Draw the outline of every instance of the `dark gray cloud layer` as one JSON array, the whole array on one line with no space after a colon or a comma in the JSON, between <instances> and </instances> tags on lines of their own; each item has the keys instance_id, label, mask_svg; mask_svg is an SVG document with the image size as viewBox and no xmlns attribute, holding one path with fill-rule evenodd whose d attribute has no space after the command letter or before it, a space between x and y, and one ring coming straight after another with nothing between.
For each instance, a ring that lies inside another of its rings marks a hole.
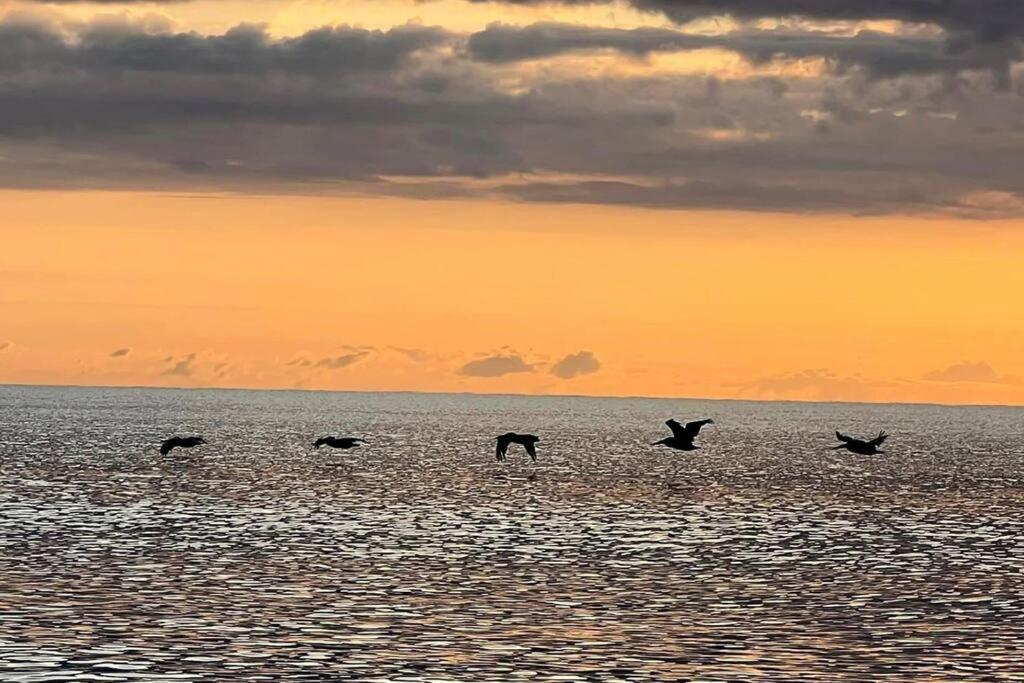
<instances>
[{"instance_id":1,"label":"dark gray cloud layer","mask_svg":"<svg viewBox=\"0 0 1024 683\"><path fill-rule=\"evenodd\" d=\"M815 21L850 21L891 20L913 25L929 25L940 28L946 33L942 55L913 54L917 49L907 45L902 46L903 55L892 55L898 62L906 59L927 64L934 62L986 62L1001 75L1001 83L1006 83L1010 63L1020 55L1020 41L1024 36L1024 4L1016 0L627 0L638 9L662 14L672 21L681 24L713 16L730 16L742 21L765 19L796 18ZM549 0L470 0L474 2L505 2L509 4L532 5L550 4ZM583 5L608 4L608 0L560 0L562 5ZM886 60L874 65L888 68L893 62ZM851 51L858 52L860 46L850 45Z\"/></svg>"},{"instance_id":2,"label":"dark gray cloud layer","mask_svg":"<svg viewBox=\"0 0 1024 683\"><path fill-rule=\"evenodd\" d=\"M130 25L114 23L102 23L86 27L71 43L45 25L20 22L0 23L0 71L10 73L33 69L71 69L93 73L105 72L112 76L128 72L171 73L194 75L257 75L280 74L328 77L356 71L390 70L415 51L439 45L447 38L445 32L438 28L402 26L386 31L372 31L345 26L319 28L295 38L272 40L262 26L241 25L222 35L205 36L194 33L146 33Z\"/></svg>"},{"instance_id":3,"label":"dark gray cloud layer","mask_svg":"<svg viewBox=\"0 0 1024 683\"><path fill-rule=\"evenodd\" d=\"M619 29L556 23L542 23L524 27L495 24L469 37L468 48L473 57L491 62L502 63L551 57L566 53L606 49L636 56L644 56L654 53L718 48L735 52L755 64L781 59L824 58L840 71L861 66L872 77L892 77L909 73L943 73L954 74L967 69L989 69L1003 78L1010 60L1021 56L1018 47L965 46L958 50L951 50L946 40L940 37L904 36L864 30L848 36L815 31L770 30L733 32L717 35L695 34L660 28Z\"/></svg>"},{"instance_id":4,"label":"dark gray cloud layer","mask_svg":"<svg viewBox=\"0 0 1024 683\"><path fill-rule=\"evenodd\" d=\"M641 10L661 13L675 22L684 23L710 16L728 15L744 20L767 18L798 17L815 20L835 21L884 20L933 24L952 31L969 32L981 40L992 41L1024 34L1024 5L1016 0L627 0L635 7ZM529 5L553 4L551 0L470 0L474 2L504 2L508 4ZM570 5L608 4L609 0L556 0L557 4Z\"/></svg>"},{"instance_id":5,"label":"dark gray cloud layer","mask_svg":"<svg viewBox=\"0 0 1024 683\"><path fill-rule=\"evenodd\" d=\"M972 216L1024 215L1024 124L1024 102L1002 60L1018 60L1008 41L967 40L957 48L951 35L766 31L750 28L712 37L671 29L621 30L551 24L515 28L496 25L469 37L418 25L379 31L334 26L282 41L246 25L218 36L153 32L140 25L103 23L73 28L10 20L0 23L0 187L129 187L294 192L364 192L426 198L488 195L525 201L602 203L670 209L704 208L770 211L877 213L950 211ZM753 63L824 56L834 68L819 77L760 74L723 78L651 70L647 74L595 72L545 63L543 69L525 68L517 62L598 49L636 55L710 47L733 50ZM949 30L962 24L939 22Z\"/></svg>"},{"instance_id":6,"label":"dark gray cloud layer","mask_svg":"<svg viewBox=\"0 0 1024 683\"><path fill-rule=\"evenodd\" d=\"M1024 34L1024 6L1017 0L625 0L639 10L660 13L681 24L703 17L729 15L744 20L764 18L796 17L828 21L893 20L911 23L929 23L951 30L969 32L984 40L999 40L1011 36ZM565 6L611 4L611 0L468 0L475 3L522 5L549 5L560 4ZM134 2L177 3L185 0L36 0L48 4L78 4L86 2L101 4L130 4ZM411 5L426 0L410 0Z\"/></svg>"}]
</instances>

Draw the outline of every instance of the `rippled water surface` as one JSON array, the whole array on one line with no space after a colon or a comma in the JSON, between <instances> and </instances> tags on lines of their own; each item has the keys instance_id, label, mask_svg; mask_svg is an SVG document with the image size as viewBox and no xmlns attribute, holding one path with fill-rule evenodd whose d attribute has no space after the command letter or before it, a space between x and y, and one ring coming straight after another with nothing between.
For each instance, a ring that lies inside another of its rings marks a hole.
<instances>
[{"instance_id":1,"label":"rippled water surface","mask_svg":"<svg viewBox=\"0 0 1024 683\"><path fill-rule=\"evenodd\" d=\"M1021 680L1024 676L1024 410L600 399L217 391L108 390L0 388L0 681L263 680L515 681L520 680ZM716 419L695 455L652 449L669 416ZM869 458L828 451L836 426L854 433L892 432L887 455ZM494 461L492 436L512 429L541 435L539 463L533 466L517 446L505 465ZM364 436L372 443L358 452L313 452L309 442L329 433ZM153 446L174 433L202 433L209 445L163 458Z\"/></svg>"}]
</instances>

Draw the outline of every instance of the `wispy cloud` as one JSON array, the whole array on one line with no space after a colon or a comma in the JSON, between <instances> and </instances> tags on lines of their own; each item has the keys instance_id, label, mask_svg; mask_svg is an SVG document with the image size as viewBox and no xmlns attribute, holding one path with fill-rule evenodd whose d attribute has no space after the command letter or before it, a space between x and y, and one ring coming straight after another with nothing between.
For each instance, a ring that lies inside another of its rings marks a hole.
<instances>
[{"instance_id":1,"label":"wispy cloud","mask_svg":"<svg viewBox=\"0 0 1024 683\"><path fill-rule=\"evenodd\" d=\"M120 358L128 356L131 353L132 349L127 347L123 347L125 348L120 348L113 351L109 354L109 357L114 358Z\"/></svg>"},{"instance_id":2,"label":"wispy cloud","mask_svg":"<svg viewBox=\"0 0 1024 683\"><path fill-rule=\"evenodd\" d=\"M326 357L322 358L315 363L316 367L330 369L340 369L348 367L355 364L370 355L370 351L359 351L332 357Z\"/></svg>"},{"instance_id":3,"label":"wispy cloud","mask_svg":"<svg viewBox=\"0 0 1024 683\"><path fill-rule=\"evenodd\" d=\"M926 381L954 383L961 382L999 384L1019 384L1021 379L1011 376L1004 376L999 374L989 363L982 361L973 362L966 361L949 366L945 369L932 371L923 376Z\"/></svg>"},{"instance_id":4,"label":"wispy cloud","mask_svg":"<svg viewBox=\"0 0 1024 683\"><path fill-rule=\"evenodd\" d=\"M563 379L571 379L583 375L595 373L601 368L601 364L591 351L581 351L580 352L566 356L553 365L549 373Z\"/></svg>"},{"instance_id":5,"label":"wispy cloud","mask_svg":"<svg viewBox=\"0 0 1024 683\"><path fill-rule=\"evenodd\" d=\"M193 352L177 360L172 356L163 360L171 366L163 371L162 375L171 376L187 377L193 375L194 363L197 354Z\"/></svg>"},{"instance_id":6,"label":"wispy cloud","mask_svg":"<svg viewBox=\"0 0 1024 683\"><path fill-rule=\"evenodd\" d=\"M874 381L857 375L842 376L824 368L816 368L797 372L774 375L734 385L741 393L761 398L796 398L827 401L839 400L864 401L873 400L879 389L891 386L891 382Z\"/></svg>"},{"instance_id":7,"label":"wispy cloud","mask_svg":"<svg viewBox=\"0 0 1024 683\"><path fill-rule=\"evenodd\" d=\"M425 351L417 348L396 347L392 346L390 349L415 362L425 362L431 359L431 355Z\"/></svg>"},{"instance_id":8,"label":"wispy cloud","mask_svg":"<svg viewBox=\"0 0 1024 683\"><path fill-rule=\"evenodd\" d=\"M342 353L320 357L319 359L313 358L306 352L302 352L286 363L286 367L303 368L319 368L331 370L346 368L355 364L376 353L378 347L371 345L342 345L337 349Z\"/></svg>"},{"instance_id":9,"label":"wispy cloud","mask_svg":"<svg viewBox=\"0 0 1024 683\"><path fill-rule=\"evenodd\" d=\"M468 362L458 370L458 374L471 377L492 378L510 374L534 372L534 366L528 363L519 355L510 354L506 355L495 355Z\"/></svg>"}]
</instances>

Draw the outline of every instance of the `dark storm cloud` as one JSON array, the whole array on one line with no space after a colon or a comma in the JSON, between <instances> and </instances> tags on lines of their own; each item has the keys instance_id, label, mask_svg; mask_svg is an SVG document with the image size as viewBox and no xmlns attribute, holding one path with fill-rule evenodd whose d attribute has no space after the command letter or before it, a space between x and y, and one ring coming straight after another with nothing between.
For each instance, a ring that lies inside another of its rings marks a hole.
<instances>
[{"instance_id":1,"label":"dark storm cloud","mask_svg":"<svg viewBox=\"0 0 1024 683\"><path fill-rule=\"evenodd\" d=\"M492 378L515 373L530 373L534 371L534 366L527 363L521 356L513 354L500 354L468 362L458 370L458 374L471 377Z\"/></svg>"},{"instance_id":2,"label":"dark storm cloud","mask_svg":"<svg viewBox=\"0 0 1024 683\"><path fill-rule=\"evenodd\" d=\"M580 351L580 352L566 356L552 366L549 373L563 379L571 379L580 376L597 372L601 367L600 363L591 351Z\"/></svg>"}]
</instances>

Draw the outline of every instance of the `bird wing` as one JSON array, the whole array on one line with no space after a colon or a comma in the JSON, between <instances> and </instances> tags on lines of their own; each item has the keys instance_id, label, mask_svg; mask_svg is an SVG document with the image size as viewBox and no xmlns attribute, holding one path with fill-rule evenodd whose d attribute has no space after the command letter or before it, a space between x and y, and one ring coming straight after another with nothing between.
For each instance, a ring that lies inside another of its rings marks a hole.
<instances>
[{"instance_id":1,"label":"bird wing","mask_svg":"<svg viewBox=\"0 0 1024 683\"><path fill-rule=\"evenodd\" d=\"M178 444L179 438L175 437L170 439L166 440L161 444L160 451L161 455L166 455L172 451Z\"/></svg>"},{"instance_id":2,"label":"bird wing","mask_svg":"<svg viewBox=\"0 0 1024 683\"><path fill-rule=\"evenodd\" d=\"M837 431L835 433L838 440L845 443L851 443L857 440L844 434Z\"/></svg>"},{"instance_id":3,"label":"bird wing","mask_svg":"<svg viewBox=\"0 0 1024 683\"><path fill-rule=\"evenodd\" d=\"M686 429L683 425L674 419L668 419L666 423L672 432L674 437L686 439L687 438Z\"/></svg>"},{"instance_id":4,"label":"bird wing","mask_svg":"<svg viewBox=\"0 0 1024 683\"><path fill-rule=\"evenodd\" d=\"M693 439L698 435L704 425L708 424L712 421L709 419L703 419L705 420L694 421L687 423L684 428L686 434L688 438Z\"/></svg>"},{"instance_id":5,"label":"bird wing","mask_svg":"<svg viewBox=\"0 0 1024 683\"><path fill-rule=\"evenodd\" d=\"M497 438L496 454L499 458L505 456L513 435L505 434L498 437Z\"/></svg>"},{"instance_id":6,"label":"bird wing","mask_svg":"<svg viewBox=\"0 0 1024 683\"><path fill-rule=\"evenodd\" d=\"M525 440L522 444L527 452L535 462L537 457L535 446L535 441L529 440Z\"/></svg>"},{"instance_id":7,"label":"bird wing","mask_svg":"<svg viewBox=\"0 0 1024 683\"><path fill-rule=\"evenodd\" d=\"M709 419L693 421L683 425L674 419L670 419L666 423L672 431L675 438L692 442L698 435L702 427L707 424L712 423Z\"/></svg>"},{"instance_id":8,"label":"bird wing","mask_svg":"<svg viewBox=\"0 0 1024 683\"><path fill-rule=\"evenodd\" d=\"M878 436L874 439L868 442L870 446L871 445L876 447L882 445L888 437L888 436L884 431L880 431Z\"/></svg>"}]
</instances>

